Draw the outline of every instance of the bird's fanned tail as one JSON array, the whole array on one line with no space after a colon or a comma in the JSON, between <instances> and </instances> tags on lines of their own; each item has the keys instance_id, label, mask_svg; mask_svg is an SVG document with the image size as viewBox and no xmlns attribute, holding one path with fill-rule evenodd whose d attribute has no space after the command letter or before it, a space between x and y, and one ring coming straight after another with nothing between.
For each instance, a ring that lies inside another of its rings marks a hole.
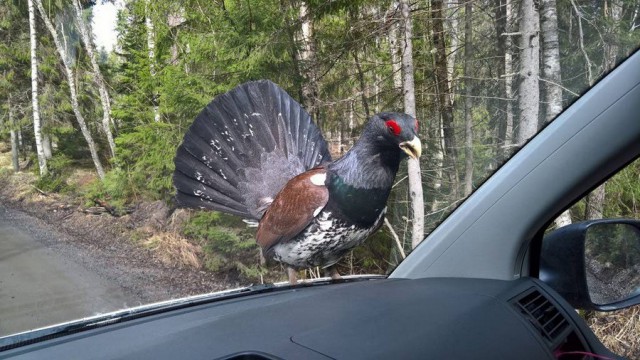
<instances>
[{"instance_id":1,"label":"bird's fanned tail","mask_svg":"<svg viewBox=\"0 0 640 360\"><path fill-rule=\"evenodd\" d=\"M176 168L173 178L177 192L176 199L181 206L222 211L259 221L268 205L289 179L320 164L331 160L326 141L305 110L283 90L270 81L261 80L243 84L226 93L215 98L197 117L187 132L174 160Z\"/></svg>"}]
</instances>

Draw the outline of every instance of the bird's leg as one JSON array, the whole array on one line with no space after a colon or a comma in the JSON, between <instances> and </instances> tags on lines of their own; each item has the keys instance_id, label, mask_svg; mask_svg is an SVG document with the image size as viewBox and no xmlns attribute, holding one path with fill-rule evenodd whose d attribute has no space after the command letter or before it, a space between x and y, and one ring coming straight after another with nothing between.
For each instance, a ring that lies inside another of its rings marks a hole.
<instances>
[{"instance_id":1,"label":"bird's leg","mask_svg":"<svg viewBox=\"0 0 640 360\"><path fill-rule=\"evenodd\" d=\"M334 280L338 280L342 279L341 275L338 272L336 267L334 266L330 266L324 269L325 276L327 276Z\"/></svg>"},{"instance_id":2,"label":"bird's leg","mask_svg":"<svg viewBox=\"0 0 640 360\"><path fill-rule=\"evenodd\" d=\"M297 271L291 267L287 267L287 272L290 284L293 285L297 285Z\"/></svg>"}]
</instances>

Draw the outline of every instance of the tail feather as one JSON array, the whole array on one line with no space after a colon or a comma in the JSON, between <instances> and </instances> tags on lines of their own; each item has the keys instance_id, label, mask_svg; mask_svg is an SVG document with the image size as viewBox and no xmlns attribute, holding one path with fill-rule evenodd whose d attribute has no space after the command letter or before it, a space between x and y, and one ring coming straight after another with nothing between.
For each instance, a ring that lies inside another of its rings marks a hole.
<instances>
[{"instance_id":1,"label":"tail feather","mask_svg":"<svg viewBox=\"0 0 640 360\"><path fill-rule=\"evenodd\" d=\"M326 142L306 111L283 90L269 81L263 80L242 84L229 92L215 98L197 117L185 135L183 142L176 153L174 183L178 191L176 197L179 204L188 207L205 208L222 211L252 219L260 219L267 205L292 177L331 159Z\"/></svg>"}]
</instances>

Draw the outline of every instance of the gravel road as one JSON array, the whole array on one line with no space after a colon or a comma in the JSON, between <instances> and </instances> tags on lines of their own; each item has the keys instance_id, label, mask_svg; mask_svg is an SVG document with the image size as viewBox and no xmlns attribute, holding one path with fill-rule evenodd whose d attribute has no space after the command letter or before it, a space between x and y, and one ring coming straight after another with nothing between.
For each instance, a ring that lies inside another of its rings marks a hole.
<instances>
[{"instance_id":1,"label":"gravel road","mask_svg":"<svg viewBox=\"0 0 640 360\"><path fill-rule=\"evenodd\" d=\"M151 251L137 246L126 236L118 235L118 219L108 216L90 216L79 213L72 209L61 211L42 206L0 202L0 337L36 328L139 305L197 294L207 293L238 286L217 278L211 273L196 269L166 266L156 259Z\"/></svg>"},{"instance_id":2,"label":"gravel road","mask_svg":"<svg viewBox=\"0 0 640 360\"><path fill-rule=\"evenodd\" d=\"M116 282L106 279L88 266L93 256L86 251L73 245L67 237L41 221L23 213L0 206L0 336L88 316L120 309L126 307L139 304L144 300L142 296L129 291Z\"/></svg>"}]
</instances>

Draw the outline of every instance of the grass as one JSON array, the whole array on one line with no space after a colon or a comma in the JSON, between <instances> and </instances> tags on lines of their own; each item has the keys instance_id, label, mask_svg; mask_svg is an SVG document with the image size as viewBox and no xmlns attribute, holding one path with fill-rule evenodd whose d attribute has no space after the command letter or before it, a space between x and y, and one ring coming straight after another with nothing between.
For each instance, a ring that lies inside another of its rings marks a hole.
<instances>
[{"instance_id":1,"label":"grass","mask_svg":"<svg viewBox=\"0 0 640 360\"><path fill-rule=\"evenodd\" d=\"M640 306L637 305L633 307L617 311L604 313L605 312L593 313L588 315L586 321L603 344L609 349L617 354L630 359L640 359Z\"/></svg>"}]
</instances>

